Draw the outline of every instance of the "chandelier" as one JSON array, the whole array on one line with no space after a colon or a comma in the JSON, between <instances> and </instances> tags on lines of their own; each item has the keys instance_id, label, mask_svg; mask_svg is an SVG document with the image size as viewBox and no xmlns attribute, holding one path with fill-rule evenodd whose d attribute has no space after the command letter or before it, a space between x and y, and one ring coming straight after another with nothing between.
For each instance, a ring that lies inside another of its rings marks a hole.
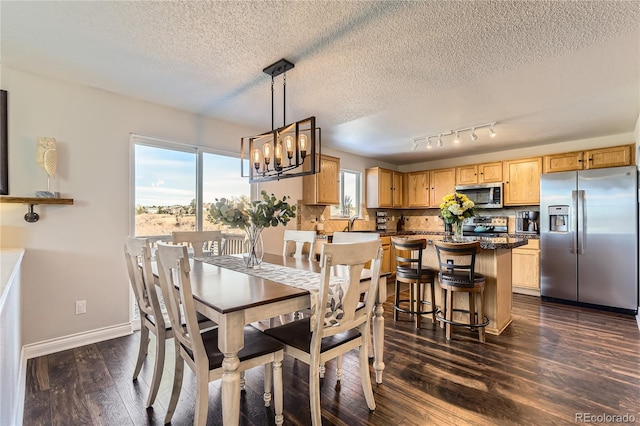
<instances>
[{"instance_id":1,"label":"chandelier","mask_svg":"<svg viewBox=\"0 0 640 426\"><path fill-rule=\"evenodd\" d=\"M488 135L492 138L496 137L495 127L498 122L493 122L489 123L474 126L462 128L441 133L413 138L411 150L417 150L419 141L424 140L426 141L426 149L432 149L432 144L431 139L437 139L437 147L443 147L443 137L455 135L454 143L458 144L461 141L460 136L461 133L470 131L470 138L474 143L478 138L476 130L489 127Z\"/></svg>"},{"instance_id":2,"label":"chandelier","mask_svg":"<svg viewBox=\"0 0 640 426\"><path fill-rule=\"evenodd\" d=\"M321 153L321 129L316 127L315 117L311 117L286 125L286 72L295 66L284 58L265 68L263 72L271 76L271 131L253 136L241 138L241 177L249 177L249 183L262 182L314 174L319 172L316 155ZM283 73L283 127L274 129L274 79ZM249 160L248 174L245 174L244 158Z\"/></svg>"}]
</instances>

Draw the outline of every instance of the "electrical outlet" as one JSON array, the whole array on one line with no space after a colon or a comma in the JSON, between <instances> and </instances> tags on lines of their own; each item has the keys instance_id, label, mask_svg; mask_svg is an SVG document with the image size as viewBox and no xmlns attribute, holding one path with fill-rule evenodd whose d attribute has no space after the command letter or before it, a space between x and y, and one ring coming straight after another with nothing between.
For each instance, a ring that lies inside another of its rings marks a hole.
<instances>
[{"instance_id":1,"label":"electrical outlet","mask_svg":"<svg viewBox=\"0 0 640 426\"><path fill-rule=\"evenodd\" d=\"M86 300L78 300L80 301L76 301L75 308L75 314L78 315L82 314L86 314Z\"/></svg>"}]
</instances>

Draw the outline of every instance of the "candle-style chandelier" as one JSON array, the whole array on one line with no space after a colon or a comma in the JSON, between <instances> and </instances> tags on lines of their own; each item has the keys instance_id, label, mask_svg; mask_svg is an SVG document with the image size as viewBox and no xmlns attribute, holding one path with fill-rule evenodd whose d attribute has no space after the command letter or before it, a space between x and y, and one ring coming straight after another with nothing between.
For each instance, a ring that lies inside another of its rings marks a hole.
<instances>
[{"instance_id":1,"label":"candle-style chandelier","mask_svg":"<svg viewBox=\"0 0 640 426\"><path fill-rule=\"evenodd\" d=\"M321 129L316 127L315 117L311 117L287 125L285 117L286 105L286 72L295 66L284 58L265 68L263 72L271 76L271 104L272 130L258 135L241 138L241 173L243 177L249 177L249 183L269 181L314 174L320 171L317 165L317 157L321 152ZM274 78L283 73L283 126L274 130ZM250 164L248 174L245 174L244 165L247 145L248 147L248 157Z\"/></svg>"}]
</instances>

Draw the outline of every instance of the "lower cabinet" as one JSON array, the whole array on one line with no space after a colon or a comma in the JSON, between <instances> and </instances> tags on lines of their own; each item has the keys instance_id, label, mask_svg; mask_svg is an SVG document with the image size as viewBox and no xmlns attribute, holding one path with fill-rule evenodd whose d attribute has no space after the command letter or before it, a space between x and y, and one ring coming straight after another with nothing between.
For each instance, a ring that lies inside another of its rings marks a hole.
<instances>
[{"instance_id":1,"label":"lower cabinet","mask_svg":"<svg viewBox=\"0 0 640 426\"><path fill-rule=\"evenodd\" d=\"M539 239L529 239L528 244L512 250L512 284L513 292L534 295L540 295L540 260Z\"/></svg>"},{"instance_id":2,"label":"lower cabinet","mask_svg":"<svg viewBox=\"0 0 640 426\"><path fill-rule=\"evenodd\" d=\"M392 262L391 256L392 254L390 237L380 237L383 251L383 255L381 267L381 272L391 272L395 273L395 261Z\"/></svg>"}]
</instances>

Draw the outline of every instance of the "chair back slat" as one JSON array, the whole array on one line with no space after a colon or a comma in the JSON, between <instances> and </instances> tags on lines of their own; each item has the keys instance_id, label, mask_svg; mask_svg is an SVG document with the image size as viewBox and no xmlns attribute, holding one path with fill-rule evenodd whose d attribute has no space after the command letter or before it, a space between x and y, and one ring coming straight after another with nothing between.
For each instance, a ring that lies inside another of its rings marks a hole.
<instances>
[{"instance_id":1,"label":"chair back slat","mask_svg":"<svg viewBox=\"0 0 640 426\"><path fill-rule=\"evenodd\" d=\"M467 272L470 284L475 281L475 264L476 256L480 248L480 242L456 243L441 241L437 241L435 245L438 258L440 273L445 273L452 274L458 271Z\"/></svg>"},{"instance_id":2,"label":"chair back slat","mask_svg":"<svg viewBox=\"0 0 640 426\"><path fill-rule=\"evenodd\" d=\"M159 242L157 256L159 280L175 338L186 348L192 351L195 363L208 362L197 319L190 278L190 267L187 246L173 245Z\"/></svg>"},{"instance_id":3,"label":"chair back slat","mask_svg":"<svg viewBox=\"0 0 640 426\"><path fill-rule=\"evenodd\" d=\"M222 255L240 254L244 252L244 244L245 236L242 234L227 234L223 234L222 251Z\"/></svg>"},{"instance_id":4,"label":"chair back slat","mask_svg":"<svg viewBox=\"0 0 640 426\"><path fill-rule=\"evenodd\" d=\"M165 327L165 325L160 305L160 301L156 287L151 264L151 248L149 239L143 238L127 237L125 240L124 250L127 269L131 285L139 308L142 316L146 315L153 316L156 323L159 328Z\"/></svg>"},{"instance_id":5,"label":"chair back slat","mask_svg":"<svg viewBox=\"0 0 640 426\"><path fill-rule=\"evenodd\" d=\"M316 332L324 337L336 334L349 329L355 328L366 322L372 311L375 297L366 297L365 309L357 310L358 304L363 293L370 292L376 293L379 280L382 255L381 241L378 239L374 241L355 243L341 243L324 244L322 253L321 288L318 306L315 313L316 317ZM337 291L343 291L342 302L343 316L338 320L338 324L331 326L325 325L322 317L325 311L320 307L325 307L328 299L329 285L334 267L341 267L346 273L343 277L348 279L347 287ZM371 277L368 288L364 289L361 286L361 273L369 261L371 265Z\"/></svg>"},{"instance_id":6,"label":"chair back slat","mask_svg":"<svg viewBox=\"0 0 640 426\"><path fill-rule=\"evenodd\" d=\"M314 248L316 239L316 235L315 231L284 230L284 239L283 256L289 256L300 259L311 259L315 254ZM294 248L293 252L291 249L292 245ZM308 251L304 250L308 246Z\"/></svg>"},{"instance_id":7,"label":"chair back slat","mask_svg":"<svg viewBox=\"0 0 640 426\"><path fill-rule=\"evenodd\" d=\"M423 252L427 245L426 239L413 239L397 237L391 237L391 242L394 250L394 254L396 261L396 275L398 278L417 279L421 277L423 269L422 263L423 261Z\"/></svg>"},{"instance_id":8,"label":"chair back slat","mask_svg":"<svg viewBox=\"0 0 640 426\"><path fill-rule=\"evenodd\" d=\"M190 245L193 249L194 257L198 257L218 255L222 254L222 231L218 230L214 231L176 231L172 233L172 242L176 244Z\"/></svg>"}]
</instances>

